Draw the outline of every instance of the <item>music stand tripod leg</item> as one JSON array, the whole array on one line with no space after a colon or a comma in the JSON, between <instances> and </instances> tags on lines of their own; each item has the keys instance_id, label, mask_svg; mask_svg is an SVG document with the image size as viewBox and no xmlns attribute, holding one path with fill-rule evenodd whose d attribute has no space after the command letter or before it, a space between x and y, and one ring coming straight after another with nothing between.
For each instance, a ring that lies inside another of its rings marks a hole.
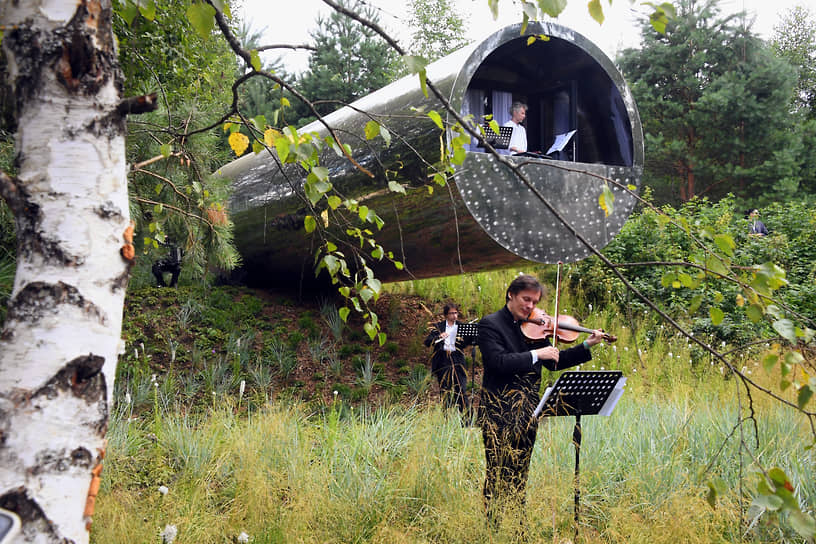
<instances>
[{"instance_id":1,"label":"music stand tripod leg","mask_svg":"<svg viewBox=\"0 0 816 544\"><path fill-rule=\"evenodd\" d=\"M579 473L581 440L582 432L581 427L580 414L576 414L575 424L573 434L573 441L575 448L575 460L574 483L575 487L574 492L574 535L575 541L577 544L579 529L579 516L580 494L580 480Z\"/></svg>"}]
</instances>

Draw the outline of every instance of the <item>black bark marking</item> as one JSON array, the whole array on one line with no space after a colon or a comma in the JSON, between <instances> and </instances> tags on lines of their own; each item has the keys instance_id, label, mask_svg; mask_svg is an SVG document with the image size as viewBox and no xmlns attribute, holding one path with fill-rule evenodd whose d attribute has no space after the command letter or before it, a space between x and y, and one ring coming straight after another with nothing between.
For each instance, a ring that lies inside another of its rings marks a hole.
<instances>
[{"instance_id":1,"label":"black bark marking","mask_svg":"<svg viewBox=\"0 0 816 544\"><path fill-rule=\"evenodd\" d=\"M44 386L34 395L35 398L44 395L49 398L55 398L60 391L71 391L75 397L83 399L90 404L106 401L105 394L106 389L104 377L101 370L105 360L102 356L90 354L78 357L70 361Z\"/></svg>"},{"instance_id":2,"label":"black bark marking","mask_svg":"<svg viewBox=\"0 0 816 544\"><path fill-rule=\"evenodd\" d=\"M98 216L104 219L117 218L117 219L122 217L122 210L111 201L107 201L95 207L94 210Z\"/></svg>"},{"instance_id":3,"label":"black bark marking","mask_svg":"<svg viewBox=\"0 0 816 544\"><path fill-rule=\"evenodd\" d=\"M54 542L59 542L66 543L70 541L59 537L52 522L46 516L44 512L37 502L29 497L24 487L20 487L11 490L0 496L0 507L16 513L20 518L23 528L22 535L31 534L45 534Z\"/></svg>"},{"instance_id":4,"label":"black bark marking","mask_svg":"<svg viewBox=\"0 0 816 544\"><path fill-rule=\"evenodd\" d=\"M107 319L100 308L84 298L75 287L61 282L54 284L42 282L33 282L28 284L10 301L7 319L34 323L40 320L42 315L49 313L56 313L56 308L60 305L67 305L76 306L95 319L102 325L107 325Z\"/></svg>"},{"instance_id":5,"label":"black bark marking","mask_svg":"<svg viewBox=\"0 0 816 544\"><path fill-rule=\"evenodd\" d=\"M69 94L82 94L86 96L93 96L112 79L119 95L123 89L123 78L113 44L112 19L112 9L110 5L103 8L98 0L85 0L80 2L71 20L63 27L47 32L35 26L28 20L7 31L3 38L3 44L13 55L18 71L13 83L16 97L17 118L25 105L38 95L43 87L43 70L53 70L57 80Z\"/></svg>"},{"instance_id":6,"label":"black bark marking","mask_svg":"<svg viewBox=\"0 0 816 544\"><path fill-rule=\"evenodd\" d=\"M40 205L33 201L30 193L24 185L18 178L3 176L0 180L0 194L5 197L14 215L18 242L17 252L18 258L27 258L34 254L40 255L48 262L57 263L67 266L75 266L84 264L84 257L70 254L63 249L59 241L51 238L41 230L43 215Z\"/></svg>"}]
</instances>

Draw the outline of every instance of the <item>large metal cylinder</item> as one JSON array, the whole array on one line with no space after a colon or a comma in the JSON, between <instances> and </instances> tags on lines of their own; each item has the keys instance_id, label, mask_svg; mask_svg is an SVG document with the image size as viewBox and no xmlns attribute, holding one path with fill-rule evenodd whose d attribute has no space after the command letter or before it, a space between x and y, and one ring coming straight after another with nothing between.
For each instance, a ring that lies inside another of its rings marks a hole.
<instances>
[{"instance_id":1,"label":"large metal cylinder","mask_svg":"<svg viewBox=\"0 0 816 544\"><path fill-rule=\"evenodd\" d=\"M328 149L321 155L321 162L330 168L331 181L345 198L354 198L373 209L385 220L385 227L374 234L383 247L406 265L402 272L387 263L374 268L383 282L503 268L524 260L546 263L577 261L591 254L572 229L597 248L605 246L620 229L635 205L635 197L611 184L615 210L607 217L598 200L606 177L639 189L643 164L643 133L635 104L621 74L599 48L576 32L557 24L531 22L523 35L518 24L503 29L428 66L427 76L458 112L476 117L491 113L498 122L510 116L506 107L512 99L528 103L527 133L530 150L547 151L558 135L575 130L565 150L551 158L509 157L521 165L534 186L569 224L565 226L511 171L474 144L448 186L427 192L429 163L438 160L445 135L424 113L430 110L444 111L434 94L424 97L416 75L403 78L327 116L324 120L352 147L355 160L376 175L373 179ZM243 260L244 280L254 285L287 286L314 282L314 241L302 226L308 207L301 191L305 173L292 165L281 166L267 151L241 158L223 167L219 172L232 180L234 189L228 209L235 224L235 239ZM382 139L364 140L364 126L374 118L392 134L390 147ZM400 182L410 181L406 196L387 191L387 172L398 171ZM327 134L324 124L316 122L301 129ZM528 43L530 35L541 38Z\"/></svg>"}]
</instances>

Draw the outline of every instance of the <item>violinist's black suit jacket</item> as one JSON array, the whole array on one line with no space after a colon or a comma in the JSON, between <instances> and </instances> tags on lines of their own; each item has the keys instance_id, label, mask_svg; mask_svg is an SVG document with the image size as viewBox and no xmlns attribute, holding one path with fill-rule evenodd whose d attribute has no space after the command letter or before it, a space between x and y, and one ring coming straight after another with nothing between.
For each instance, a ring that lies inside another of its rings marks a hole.
<instances>
[{"instance_id":1,"label":"violinist's black suit jacket","mask_svg":"<svg viewBox=\"0 0 816 544\"><path fill-rule=\"evenodd\" d=\"M540 399L539 394L542 365L550 370L561 370L591 360L591 353L583 344L560 351L558 363L550 359L540 360L533 366L530 350L550 345L548 338L529 345L512 313L506 307L483 318L479 323L478 342L484 367L481 402L481 424L484 441L486 461L486 475L484 494L488 516L493 519L498 515L497 507L510 500L520 509L525 501L525 488L531 455L536 438L537 422L532 415Z\"/></svg>"}]
</instances>

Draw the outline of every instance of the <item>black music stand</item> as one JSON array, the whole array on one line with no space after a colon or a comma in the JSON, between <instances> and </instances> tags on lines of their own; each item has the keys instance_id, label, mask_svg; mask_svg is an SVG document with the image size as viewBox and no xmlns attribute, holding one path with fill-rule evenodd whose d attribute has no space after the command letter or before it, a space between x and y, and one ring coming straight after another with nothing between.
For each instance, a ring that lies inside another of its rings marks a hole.
<instances>
[{"instance_id":1,"label":"black music stand","mask_svg":"<svg viewBox=\"0 0 816 544\"><path fill-rule=\"evenodd\" d=\"M473 321L460 324L457 330L457 340L461 339L464 348L468 346L473 346L471 353L470 372L470 396L468 404L472 410L472 406L474 393L476 346L477 342L479 321ZM468 414L471 423L473 423L472 414Z\"/></svg>"},{"instance_id":2,"label":"black music stand","mask_svg":"<svg viewBox=\"0 0 816 544\"><path fill-rule=\"evenodd\" d=\"M575 540L578 536L580 491L579 482L579 474L581 435L581 426L580 419L582 415L610 415L623 392L626 379L620 371L570 371L562 374L552 387L547 388L533 414L533 418L553 416L576 416L573 434L573 442L575 446L575 466L574 479L575 483L574 508Z\"/></svg>"},{"instance_id":3,"label":"black music stand","mask_svg":"<svg viewBox=\"0 0 816 544\"><path fill-rule=\"evenodd\" d=\"M496 134L487 122L483 126L485 135L484 137L487 142L496 149L508 149L513 132L513 126L500 126L499 129L500 133Z\"/></svg>"}]
</instances>

